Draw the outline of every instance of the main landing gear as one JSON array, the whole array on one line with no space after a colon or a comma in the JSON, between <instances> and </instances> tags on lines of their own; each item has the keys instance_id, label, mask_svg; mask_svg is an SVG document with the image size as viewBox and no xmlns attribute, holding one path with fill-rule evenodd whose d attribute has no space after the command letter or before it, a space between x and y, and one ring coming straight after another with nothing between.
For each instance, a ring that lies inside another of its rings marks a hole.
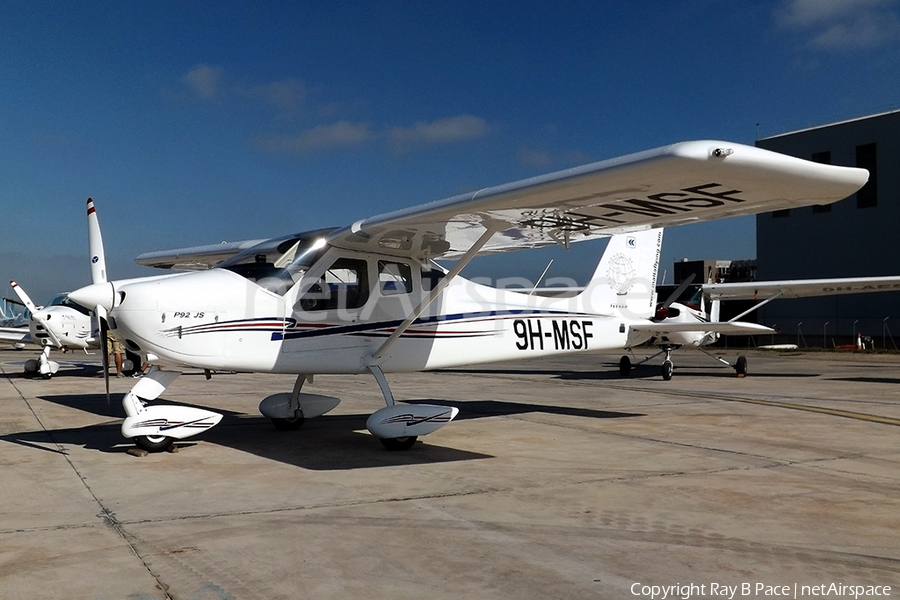
<instances>
[{"instance_id":1,"label":"main landing gear","mask_svg":"<svg viewBox=\"0 0 900 600\"><path fill-rule=\"evenodd\" d=\"M671 356L671 351L681 347L677 345L661 345L659 352L639 362L635 366L641 365L665 353L665 358L661 367L661 374L663 379L667 381L671 380L674 373L674 366ZM717 361L722 363L734 369L738 378L744 378L747 374L747 359L743 356L739 356L734 364L721 357L713 355L702 348L697 349ZM622 377L628 377L633 367L630 357L624 354L619 361L619 372Z\"/></svg>"},{"instance_id":2,"label":"main landing gear","mask_svg":"<svg viewBox=\"0 0 900 600\"><path fill-rule=\"evenodd\" d=\"M367 421L367 428L381 443L386 449L391 451L406 450L412 447L419 437L433 432L450 422L458 413L458 409L454 407L417 404L397 403L394 398L381 368L375 365L367 367L378 383L387 406L372 414Z\"/></svg>"},{"instance_id":3,"label":"main landing gear","mask_svg":"<svg viewBox=\"0 0 900 600\"><path fill-rule=\"evenodd\" d=\"M435 431L453 419L459 411L453 407L399 403L395 401L382 369L376 366L371 366L367 369L372 373L378 383L384 397L386 406L372 414L367 421L367 428L385 448L392 451L407 450L413 447L419 437ZM322 415L336 407L341 400L334 397L303 393L301 388L305 382L312 381L312 375L302 374L297 377L292 393L277 393L264 399L259 405L260 413L271 419L275 428L283 431L299 429L306 420Z\"/></svg>"}]
</instances>

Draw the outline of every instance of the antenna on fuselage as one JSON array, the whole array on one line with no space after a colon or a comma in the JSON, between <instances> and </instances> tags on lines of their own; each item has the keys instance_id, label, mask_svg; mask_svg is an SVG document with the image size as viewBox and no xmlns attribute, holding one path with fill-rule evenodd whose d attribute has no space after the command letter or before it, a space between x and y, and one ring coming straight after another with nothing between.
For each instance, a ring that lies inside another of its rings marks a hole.
<instances>
[{"instance_id":1,"label":"antenna on fuselage","mask_svg":"<svg viewBox=\"0 0 900 600\"><path fill-rule=\"evenodd\" d=\"M533 295L542 280L548 271L553 262L554 259L551 259L533 287L529 295Z\"/></svg>"}]
</instances>

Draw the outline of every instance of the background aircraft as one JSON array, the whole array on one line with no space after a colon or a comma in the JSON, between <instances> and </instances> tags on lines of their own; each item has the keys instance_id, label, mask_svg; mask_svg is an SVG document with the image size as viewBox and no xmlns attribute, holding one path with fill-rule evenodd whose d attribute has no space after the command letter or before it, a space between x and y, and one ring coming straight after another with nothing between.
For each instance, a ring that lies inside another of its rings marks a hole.
<instances>
[{"instance_id":1,"label":"background aircraft","mask_svg":"<svg viewBox=\"0 0 900 600\"><path fill-rule=\"evenodd\" d=\"M237 254L210 270L95 284L69 294L77 303L93 308L129 348L156 366L124 396L123 435L154 451L216 425L220 414L193 407L149 405L178 377L180 367L298 374L293 392L269 395L259 409L281 428L290 428L331 409L339 399L302 393L302 385L317 373L372 373L387 404L368 419L367 427L389 450L410 448L418 436L436 431L456 416L455 407L396 403L384 373L421 370L585 350L624 347L632 326L644 324L654 315L661 234L659 227L840 200L859 189L869 177L866 170L815 163L737 144L699 140L686 142L491 188L357 221L346 227L277 238ZM586 290L571 298L551 298L482 286L458 275L478 253L504 252L557 244L567 248L573 242L614 235ZM457 259L449 271L434 266L434 258Z\"/></svg>"},{"instance_id":2,"label":"background aircraft","mask_svg":"<svg viewBox=\"0 0 900 600\"><path fill-rule=\"evenodd\" d=\"M56 295L47 306L36 306L24 289L14 281L9 282L29 314L27 335L21 338L21 342L29 342L41 347L41 353L38 359L26 361L25 366L26 373L36 373L47 379L58 372L59 364L49 358L52 349L59 349L64 351L98 349L102 346L100 338L100 324L89 309L71 300L67 294ZM91 279L94 284L106 281L105 264L102 240L97 219L89 220L89 231L91 262ZM95 212L92 200L88 198L88 213L93 216Z\"/></svg>"},{"instance_id":3,"label":"background aircraft","mask_svg":"<svg viewBox=\"0 0 900 600\"><path fill-rule=\"evenodd\" d=\"M29 314L23 303L6 298L0 298L0 340L5 340L11 342L13 346L20 349L24 347L24 343L30 341L29 324Z\"/></svg>"},{"instance_id":4,"label":"background aircraft","mask_svg":"<svg viewBox=\"0 0 900 600\"><path fill-rule=\"evenodd\" d=\"M776 332L772 329L760 324L740 322L741 319L769 302L781 298L794 298L895 291L900 290L900 276L873 277L719 283L701 284L690 301L676 302L691 282L690 278L673 292L665 302L660 304L651 323L632 327L634 337L628 340L625 348L630 349L647 342L660 348L659 352L636 363L643 364L663 354L662 375L665 380L671 379L673 372L672 351L683 347L697 349L717 361L734 368L739 378L747 375L747 357L739 356L734 364L708 351L704 347L714 344L721 335L753 335ZM722 300L760 300L757 304L728 321L719 321L720 308ZM623 354L619 366L621 376L628 376L632 368L631 357Z\"/></svg>"}]
</instances>

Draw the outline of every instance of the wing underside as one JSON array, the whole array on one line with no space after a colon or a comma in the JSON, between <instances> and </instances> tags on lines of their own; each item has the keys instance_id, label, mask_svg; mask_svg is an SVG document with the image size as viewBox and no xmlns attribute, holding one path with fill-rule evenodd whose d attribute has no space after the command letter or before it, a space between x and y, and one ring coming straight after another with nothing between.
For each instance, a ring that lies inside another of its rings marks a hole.
<instances>
[{"instance_id":1,"label":"wing underside","mask_svg":"<svg viewBox=\"0 0 900 600\"><path fill-rule=\"evenodd\" d=\"M703 285L703 294L713 300L762 300L775 297L784 298L795 298L879 292L900 291L900 276L840 278L759 282L746 282Z\"/></svg>"}]
</instances>

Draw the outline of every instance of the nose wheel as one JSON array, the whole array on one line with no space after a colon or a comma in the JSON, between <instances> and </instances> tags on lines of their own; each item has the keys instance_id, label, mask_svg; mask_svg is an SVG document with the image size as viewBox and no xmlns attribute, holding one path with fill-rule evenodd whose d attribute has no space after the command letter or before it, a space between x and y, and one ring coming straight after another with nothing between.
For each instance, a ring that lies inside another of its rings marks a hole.
<instances>
[{"instance_id":1,"label":"nose wheel","mask_svg":"<svg viewBox=\"0 0 900 600\"><path fill-rule=\"evenodd\" d=\"M662 378L667 381L671 380L674 372L674 365L671 359L671 353L673 349L677 348L677 346L671 346L667 345L662 347L662 349L665 353L665 358L662 364Z\"/></svg>"}]
</instances>

